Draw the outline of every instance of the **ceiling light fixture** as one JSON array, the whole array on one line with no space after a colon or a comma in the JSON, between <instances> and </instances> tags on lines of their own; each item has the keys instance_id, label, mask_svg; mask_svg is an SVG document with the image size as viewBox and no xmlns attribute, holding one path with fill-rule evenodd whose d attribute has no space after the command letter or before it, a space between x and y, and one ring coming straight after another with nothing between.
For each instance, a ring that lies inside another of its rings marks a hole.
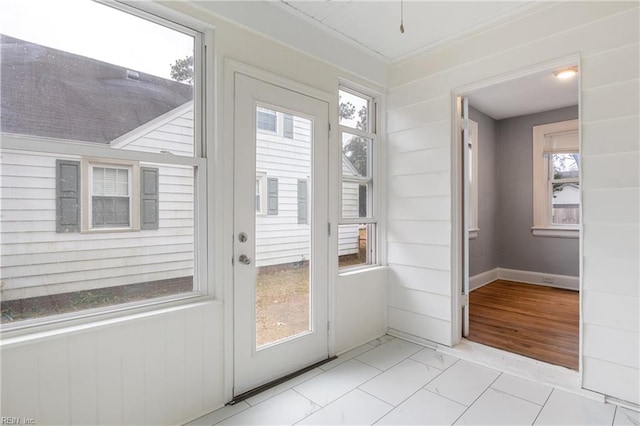
<instances>
[{"instance_id":1,"label":"ceiling light fixture","mask_svg":"<svg viewBox=\"0 0 640 426\"><path fill-rule=\"evenodd\" d=\"M573 67L569 67L558 70L553 73L554 77L558 78L559 79L566 79L570 78L574 76L578 73L578 67L576 66L571 66Z\"/></svg>"},{"instance_id":2,"label":"ceiling light fixture","mask_svg":"<svg viewBox=\"0 0 640 426\"><path fill-rule=\"evenodd\" d=\"M404 33L403 17L403 0L400 0L401 6L401 15L400 32L403 33Z\"/></svg>"}]
</instances>

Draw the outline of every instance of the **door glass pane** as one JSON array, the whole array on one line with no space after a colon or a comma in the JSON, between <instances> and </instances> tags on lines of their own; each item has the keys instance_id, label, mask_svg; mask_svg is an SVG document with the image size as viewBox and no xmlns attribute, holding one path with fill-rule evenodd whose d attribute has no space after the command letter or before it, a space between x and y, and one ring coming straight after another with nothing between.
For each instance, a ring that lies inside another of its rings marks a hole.
<instances>
[{"instance_id":1,"label":"door glass pane","mask_svg":"<svg viewBox=\"0 0 640 426\"><path fill-rule=\"evenodd\" d=\"M262 347L310 331L310 282L312 198L312 122L305 118L288 115L288 121L292 121L292 131L284 132L284 113L270 108L258 107L256 111L256 175L264 180L265 184L256 184L256 203L261 203L263 207L256 205L255 263L256 269L256 347ZM266 111L271 114L270 126L264 126Z\"/></svg>"}]
</instances>

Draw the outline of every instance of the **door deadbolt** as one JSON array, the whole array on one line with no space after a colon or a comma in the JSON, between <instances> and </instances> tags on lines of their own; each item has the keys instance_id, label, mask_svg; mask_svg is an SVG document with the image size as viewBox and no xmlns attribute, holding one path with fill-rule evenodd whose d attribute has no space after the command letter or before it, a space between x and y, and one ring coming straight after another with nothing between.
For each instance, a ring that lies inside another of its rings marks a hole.
<instances>
[{"instance_id":1,"label":"door deadbolt","mask_svg":"<svg viewBox=\"0 0 640 426\"><path fill-rule=\"evenodd\" d=\"M246 233L243 232L239 234L238 237L239 242L243 243L247 241L247 237Z\"/></svg>"}]
</instances>

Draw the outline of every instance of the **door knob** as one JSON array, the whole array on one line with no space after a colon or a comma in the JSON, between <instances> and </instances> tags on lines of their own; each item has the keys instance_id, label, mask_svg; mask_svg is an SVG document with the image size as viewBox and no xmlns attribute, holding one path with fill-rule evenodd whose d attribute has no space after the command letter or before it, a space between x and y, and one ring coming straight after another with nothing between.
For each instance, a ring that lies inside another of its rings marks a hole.
<instances>
[{"instance_id":1,"label":"door knob","mask_svg":"<svg viewBox=\"0 0 640 426\"><path fill-rule=\"evenodd\" d=\"M238 261L242 264L247 265L251 264L251 259L244 254L239 256Z\"/></svg>"}]
</instances>

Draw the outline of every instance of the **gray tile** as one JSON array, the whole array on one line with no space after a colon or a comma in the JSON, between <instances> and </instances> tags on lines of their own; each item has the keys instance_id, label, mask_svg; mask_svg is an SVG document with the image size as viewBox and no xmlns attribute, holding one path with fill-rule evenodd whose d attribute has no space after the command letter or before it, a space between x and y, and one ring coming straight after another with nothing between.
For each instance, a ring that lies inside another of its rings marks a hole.
<instances>
[{"instance_id":1,"label":"gray tile","mask_svg":"<svg viewBox=\"0 0 640 426\"><path fill-rule=\"evenodd\" d=\"M614 418L615 406L601 402L585 398L581 396L554 389L534 424L541 425L612 425Z\"/></svg>"},{"instance_id":2,"label":"gray tile","mask_svg":"<svg viewBox=\"0 0 640 426\"><path fill-rule=\"evenodd\" d=\"M324 406L349 392L374 377L381 373L381 371L359 361L352 359L332 369L297 386L294 389L301 394L320 406Z\"/></svg>"},{"instance_id":3,"label":"gray tile","mask_svg":"<svg viewBox=\"0 0 640 426\"><path fill-rule=\"evenodd\" d=\"M500 391L508 393L539 405L543 405L546 401L552 391L551 387L513 376L509 374L504 373L490 386L493 388Z\"/></svg>"},{"instance_id":4,"label":"gray tile","mask_svg":"<svg viewBox=\"0 0 640 426\"><path fill-rule=\"evenodd\" d=\"M484 392L462 416L456 421L455 425L531 425L540 411L541 406L506 393L490 388Z\"/></svg>"},{"instance_id":5,"label":"gray tile","mask_svg":"<svg viewBox=\"0 0 640 426\"><path fill-rule=\"evenodd\" d=\"M618 406L616 409L613 425L616 426L629 426L627 425L635 426L640 425L640 412L631 410L623 407Z\"/></svg>"},{"instance_id":6,"label":"gray tile","mask_svg":"<svg viewBox=\"0 0 640 426\"><path fill-rule=\"evenodd\" d=\"M430 348L425 348L410 357L415 360L439 369L444 370L448 368L456 362L458 361L458 358L442 353Z\"/></svg>"},{"instance_id":7,"label":"gray tile","mask_svg":"<svg viewBox=\"0 0 640 426\"><path fill-rule=\"evenodd\" d=\"M251 406L243 401L242 401L234 405L228 405L221 408L206 415L194 420L184 425L186 426L210 426L218 423L224 420L249 408Z\"/></svg>"},{"instance_id":8,"label":"gray tile","mask_svg":"<svg viewBox=\"0 0 640 426\"><path fill-rule=\"evenodd\" d=\"M359 388L394 406L398 405L425 385L442 371L435 368L410 359L406 359L372 379Z\"/></svg>"},{"instance_id":9,"label":"gray tile","mask_svg":"<svg viewBox=\"0 0 640 426\"><path fill-rule=\"evenodd\" d=\"M292 425L321 408L293 390L287 390L255 406L253 406L219 423L222 425Z\"/></svg>"},{"instance_id":10,"label":"gray tile","mask_svg":"<svg viewBox=\"0 0 640 426\"><path fill-rule=\"evenodd\" d=\"M329 404L303 420L296 425L368 425L372 424L386 413L393 409L392 406L358 389L352 391L335 401Z\"/></svg>"},{"instance_id":11,"label":"gray tile","mask_svg":"<svg viewBox=\"0 0 640 426\"><path fill-rule=\"evenodd\" d=\"M436 393L468 406L474 402L491 384L499 375L499 372L464 360L460 360L446 370L439 376L430 382L425 388Z\"/></svg>"},{"instance_id":12,"label":"gray tile","mask_svg":"<svg viewBox=\"0 0 640 426\"><path fill-rule=\"evenodd\" d=\"M399 339L394 339L386 343L384 343L373 349L355 358L356 359L381 370L385 370L389 368L424 348L425 347Z\"/></svg>"},{"instance_id":13,"label":"gray tile","mask_svg":"<svg viewBox=\"0 0 640 426\"><path fill-rule=\"evenodd\" d=\"M376 425L450 425L468 408L464 405L460 404L424 389L421 389L380 420Z\"/></svg>"}]
</instances>

